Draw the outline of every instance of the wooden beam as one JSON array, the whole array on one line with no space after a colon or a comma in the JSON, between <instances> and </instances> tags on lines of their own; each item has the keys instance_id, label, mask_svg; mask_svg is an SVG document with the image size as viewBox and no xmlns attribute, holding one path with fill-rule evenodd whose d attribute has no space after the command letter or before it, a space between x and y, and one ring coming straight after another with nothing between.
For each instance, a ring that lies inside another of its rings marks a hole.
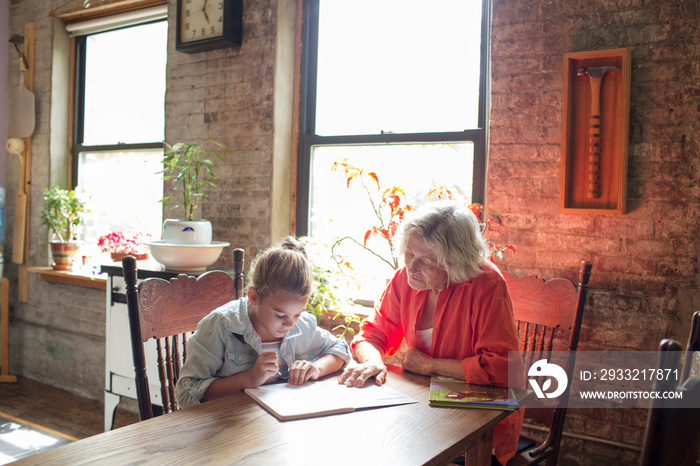
<instances>
[{"instance_id":1,"label":"wooden beam","mask_svg":"<svg viewBox=\"0 0 700 466\"><path fill-rule=\"evenodd\" d=\"M25 210L24 248L23 261L19 266L19 270L18 281L19 279L18 296L19 302L24 303L28 302L29 296L29 282L28 267L29 249L30 201L31 197L30 193L31 181L31 147L32 137L24 138L25 146L25 151L24 155L25 159L24 168L24 188L27 198ZM25 23L24 40L24 47L23 51L27 64L27 69L24 75L24 84L29 91L33 93L34 75L35 28L35 22Z\"/></svg>"}]
</instances>

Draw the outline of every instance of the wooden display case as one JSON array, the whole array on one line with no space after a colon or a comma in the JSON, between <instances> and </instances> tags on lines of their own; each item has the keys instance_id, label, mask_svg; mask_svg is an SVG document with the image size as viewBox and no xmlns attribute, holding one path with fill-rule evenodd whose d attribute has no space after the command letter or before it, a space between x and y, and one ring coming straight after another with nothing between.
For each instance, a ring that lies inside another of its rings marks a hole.
<instances>
[{"instance_id":1,"label":"wooden display case","mask_svg":"<svg viewBox=\"0 0 700 466\"><path fill-rule=\"evenodd\" d=\"M564 55L564 80L560 202L560 211L569 213L626 214L627 164L629 121L631 60L628 48L608 50L570 53Z\"/></svg>"}]
</instances>

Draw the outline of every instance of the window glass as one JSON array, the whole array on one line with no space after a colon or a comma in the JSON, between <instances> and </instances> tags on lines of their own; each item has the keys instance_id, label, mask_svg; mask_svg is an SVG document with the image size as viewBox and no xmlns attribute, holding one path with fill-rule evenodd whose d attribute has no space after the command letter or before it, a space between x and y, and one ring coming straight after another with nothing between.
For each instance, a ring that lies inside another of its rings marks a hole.
<instances>
[{"instance_id":1,"label":"window glass","mask_svg":"<svg viewBox=\"0 0 700 466\"><path fill-rule=\"evenodd\" d=\"M385 190L397 187L405 194L405 203L416 207L428 201L431 189L441 186L449 190L456 201L467 203L471 202L471 195L472 173L473 145L469 143L453 143L449 144L428 144L341 146L323 146L314 148L312 158L310 236L324 244L331 246L340 238L350 237L365 245L364 238L367 231L381 224L376 212L380 211L383 216L384 223L388 224L389 208L379 206ZM363 250L361 245L351 240L345 240L332 251L351 262L359 292L367 299L376 299L386 285L386 280L394 274L394 268L373 254ZM390 262L393 256L388 243L380 234L369 237L366 244L375 253ZM334 163L345 161L353 167L364 170L364 177L355 176L349 183L341 167L333 168ZM379 184L370 176L370 172L375 173ZM402 264L403 257L398 257L399 264ZM436 199L437 193L433 193L431 199Z\"/></svg>"},{"instance_id":2,"label":"window glass","mask_svg":"<svg viewBox=\"0 0 700 466\"><path fill-rule=\"evenodd\" d=\"M86 48L85 91L85 113L83 145L99 145L162 141L164 137L164 115L165 69L167 54L167 22L161 21L154 23L116 30L87 36Z\"/></svg>"},{"instance_id":3,"label":"window glass","mask_svg":"<svg viewBox=\"0 0 700 466\"><path fill-rule=\"evenodd\" d=\"M163 156L164 117L167 47L167 21L163 20L79 37L76 84L77 102L83 106L76 109L76 133L73 159L78 169L73 181L88 200L82 238L84 242L82 254L88 258L88 267L110 262L109 254L101 251L97 245L99 237L114 232L130 230L148 234L154 240L161 239L163 185L161 160ZM78 62L82 56L84 63Z\"/></svg>"},{"instance_id":4,"label":"window glass","mask_svg":"<svg viewBox=\"0 0 700 466\"><path fill-rule=\"evenodd\" d=\"M427 4L421 0L356 0L352 2L326 0L319 3L319 21L316 124L316 135L434 132L459 131L477 127L480 69L481 31L481 0L441 0Z\"/></svg>"},{"instance_id":5,"label":"window glass","mask_svg":"<svg viewBox=\"0 0 700 466\"><path fill-rule=\"evenodd\" d=\"M162 151L135 151L120 152L85 152L80 154L79 186L87 193L89 198L87 207L90 212L86 217L84 239L86 243L95 244L100 236L107 233L127 229L134 229L151 235L153 239L159 239L162 221L162 206L158 201L163 196L163 184L159 173L162 169Z\"/></svg>"},{"instance_id":6,"label":"window glass","mask_svg":"<svg viewBox=\"0 0 700 466\"><path fill-rule=\"evenodd\" d=\"M405 195L401 202L417 206L429 201L428 194L434 186L443 186L443 194L465 204L483 201L486 153L485 103L486 67L483 60L487 53L482 38L489 37L483 15L489 10L488 0L440 0L429 4L415 0L396 0L340 2L336 0L309 0L305 3L302 62L299 168L298 177L297 234L308 237L317 263L331 282L337 280L334 257L353 279L340 278L338 293L348 291L353 299L376 300L403 259L390 246L377 214L384 191L398 186ZM366 190L357 176L348 183L344 171L330 168L344 161L355 170L363 170ZM376 184L368 172L376 173L380 188Z\"/></svg>"}]
</instances>

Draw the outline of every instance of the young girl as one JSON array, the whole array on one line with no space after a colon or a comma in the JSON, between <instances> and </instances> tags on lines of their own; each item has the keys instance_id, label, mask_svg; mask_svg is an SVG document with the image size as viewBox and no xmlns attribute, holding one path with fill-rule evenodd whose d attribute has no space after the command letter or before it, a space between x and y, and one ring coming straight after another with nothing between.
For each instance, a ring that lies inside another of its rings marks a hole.
<instances>
[{"instance_id":1,"label":"young girl","mask_svg":"<svg viewBox=\"0 0 700 466\"><path fill-rule=\"evenodd\" d=\"M317 326L315 317L304 311L309 298L313 282L312 267L301 244L294 238L288 237L279 245L263 251L252 262L249 273L247 297L232 301L220 307L201 320L195 334L188 340L188 353L176 387L176 398L181 409L190 406L282 378L295 385L338 371L351 357L349 347L343 339L336 338L328 331Z\"/></svg>"}]
</instances>

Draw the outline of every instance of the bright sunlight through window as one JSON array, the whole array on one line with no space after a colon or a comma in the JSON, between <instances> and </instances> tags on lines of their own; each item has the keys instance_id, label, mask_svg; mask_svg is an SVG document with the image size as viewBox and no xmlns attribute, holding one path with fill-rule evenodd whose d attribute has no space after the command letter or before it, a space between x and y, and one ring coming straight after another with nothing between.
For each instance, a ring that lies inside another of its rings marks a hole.
<instances>
[{"instance_id":1,"label":"bright sunlight through window","mask_svg":"<svg viewBox=\"0 0 700 466\"><path fill-rule=\"evenodd\" d=\"M84 252L104 262L96 245L100 236L116 231L133 230L148 234L155 240L161 236L163 183L161 178L164 131L164 104L167 49L167 21L158 21L89 35L81 38L85 62L82 84L77 90L84 93L83 116L78 122L77 184L88 199L83 238L85 243Z\"/></svg>"},{"instance_id":2,"label":"bright sunlight through window","mask_svg":"<svg viewBox=\"0 0 700 466\"><path fill-rule=\"evenodd\" d=\"M361 0L350 2L318 0L318 24L317 63L308 69L317 84L306 92L312 128L307 129L305 142L308 152L309 180L308 235L317 249L332 250L337 260L352 267L352 278L341 287L355 298L376 300L394 271L389 243L381 234L366 236L366 232L379 225L378 212L383 193L397 186L405 196L405 203L415 206L425 203L432 188L442 186L460 203L471 203L477 138L483 143L480 121L482 9L482 0L441 0L426 6L425 2L412 0ZM342 169L332 170L333 164L345 161L350 166L363 170L364 177L356 176L349 181ZM369 175L375 172L379 185ZM399 267L404 259L398 255Z\"/></svg>"}]
</instances>

